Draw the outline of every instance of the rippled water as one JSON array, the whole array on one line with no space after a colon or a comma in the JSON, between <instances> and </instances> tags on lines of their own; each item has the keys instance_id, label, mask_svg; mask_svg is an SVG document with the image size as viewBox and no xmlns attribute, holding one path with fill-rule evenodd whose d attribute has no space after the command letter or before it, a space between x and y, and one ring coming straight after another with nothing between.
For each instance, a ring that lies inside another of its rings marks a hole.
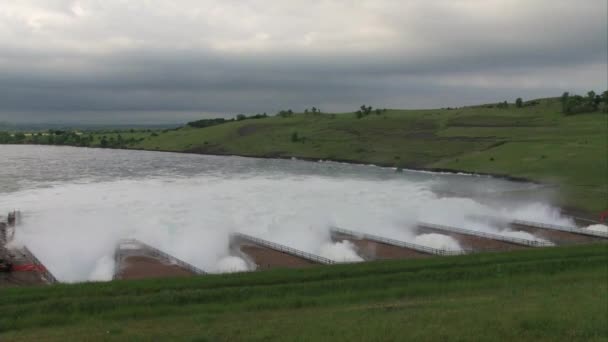
<instances>
[{"instance_id":1,"label":"rippled water","mask_svg":"<svg viewBox=\"0 0 608 342\"><path fill-rule=\"evenodd\" d=\"M215 176L229 178L239 178L260 176L278 178L305 176L375 180L401 180L409 182L424 182L433 181L433 189L439 192L451 193L463 195L482 195L526 191L531 195L542 187L532 184L495 179L488 177L409 171L397 173L391 168L330 162L312 162L296 160L261 159L254 158L213 156L173 153L103 149L44 146L0 145L0 192L12 192L25 189L44 187L64 183L87 183L117 180L154 178L184 178L196 176Z\"/></svg>"},{"instance_id":2,"label":"rippled water","mask_svg":"<svg viewBox=\"0 0 608 342\"><path fill-rule=\"evenodd\" d=\"M467 222L467 216L473 214L506 214L548 222L563 220L548 203L551 192L540 185L499 180L486 177L406 171L398 174L394 169L329 162L315 162L210 156L153 152L44 146L0 146L0 213L13 209L21 209L24 218L17 235L17 243L27 244L60 280L71 281L109 279L112 271L111 257L115 243L120 238L135 237L161 248L208 271L221 272L243 269L228 249L229 234L237 231L251 234L340 261L356 261L358 257L350 245L330 242L328 228L335 226L377 234L441 248L458 249L457 243L446 236L416 236L410 229L418 220L457 225L467 224L469 228L485 230L500 229Z\"/></svg>"}]
</instances>

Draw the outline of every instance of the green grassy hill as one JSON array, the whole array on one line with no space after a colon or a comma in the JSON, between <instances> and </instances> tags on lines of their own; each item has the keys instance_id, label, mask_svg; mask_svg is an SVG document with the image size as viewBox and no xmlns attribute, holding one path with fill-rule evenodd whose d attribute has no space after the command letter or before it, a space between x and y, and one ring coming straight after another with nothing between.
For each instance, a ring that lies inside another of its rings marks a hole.
<instances>
[{"instance_id":1,"label":"green grassy hill","mask_svg":"<svg viewBox=\"0 0 608 342\"><path fill-rule=\"evenodd\" d=\"M507 340L554 341L558 340L605 341L608 337L607 277L608 245L545 248L505 253L494 253L415 260L390 261L317 267L299 270L283 270L187 278L64 285L45 287L0 289L0 341L126 340L131 341L187 340L198 341L278 340L319 341L346 341L461 340L502 341Z\"/></svg>"},{"instance_id":2,"label":"green grassy hill","mask_svg":"<svg viewBox=\"0 0 608 342\"><path fill-rule=\"evenodd\" d=\"M558 99L542 99L535 105L518 108L511 104L508 108L481 106L456 109L418 110L391 110L357 119L355 113L311 115L297 114L291 117L271 117L263 119L237 121L206 128L190 128L154 133L121 133L124 139L134 138L143 139L127 146L140 149L268 157L294 157L339 160L405 167L438 168L507 175L551 183L559 187L561 196L560 205L584 209L593 213L608 208L608 115L598 112L566 116L561 113L561 105ZM102 135L113 136L104 133L97 136L97 145ZM298 140L291 139L296 132Z\"/></svg>"}]
</instances>

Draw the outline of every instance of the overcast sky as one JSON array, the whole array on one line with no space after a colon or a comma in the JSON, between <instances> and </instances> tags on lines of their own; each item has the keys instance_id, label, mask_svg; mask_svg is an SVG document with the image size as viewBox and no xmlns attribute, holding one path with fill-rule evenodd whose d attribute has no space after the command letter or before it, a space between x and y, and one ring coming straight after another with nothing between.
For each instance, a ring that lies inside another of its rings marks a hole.
<instances>
[{"instance_id":1,"label":"overcast sky","mask_svg":"<svg viewBox=\"0 0 608 342\"><path fill-rule=\"evenodd\" d=\"M362 104L390 108L421 108L453 106L558 95L565 91L581 93L591 89L598 91L608 89L607 0L368 0L324 0L0 0L0 121L132 123L184 122L195 117L260 112L274 113L281 109L302 110L313 105L327 111L351 111Z\"/></svg>"}]
</instances>

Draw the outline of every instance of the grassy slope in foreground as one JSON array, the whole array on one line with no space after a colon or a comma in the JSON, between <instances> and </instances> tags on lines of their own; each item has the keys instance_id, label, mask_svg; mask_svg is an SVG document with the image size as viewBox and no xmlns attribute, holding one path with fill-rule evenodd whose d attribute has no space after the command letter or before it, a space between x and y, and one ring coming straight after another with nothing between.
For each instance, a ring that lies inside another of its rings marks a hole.
<instances>
[{"instance_id":1,"label":"grassy slope in foreground","mask_svg":"<svg viewBox=\"0 0 608 342\"><path fill-rule=\"evenodd\" d=\"M265 119L240 121L207 128L185 128L148 137L131 147L153 150L186 151L217 154L231 154L264 157L296 157L343 160L409 167L442 168L484 173L503 174L552 183L560 186L560 197L557 204L580 208L595 212L608 208L608 115L599 112L567 116L562 115L558 99L543 99L538 105L520 108L511 105L508 109L473 107L451 110L390 110L380 115L372 114L360 120L352 114L307 116L299 115L289 118L272 117ZM298 133L299 141L293 142L291 138L294 132Z\"/></svg>"},{"instance_id":2,"label":"grassy slope in foreground","mask_svg":"<svg viewBox=\"0 0 608 342\"><path fill-rule=\"evenodd\" d=\"M391 261L321 267L301 270L285 270L188 278L63 285L48 287L7 289L0 291L0 340L89 340L168 340L177 338L201 341L234 340L294 340L307 341L330 340L380 340L384 341L421 340L519 340L546 341L565 340L598 341L608 338L606 299L608 295L607 245L545 248L507 253L496 253L418 260Z\"/></svg>"}]
</instances>

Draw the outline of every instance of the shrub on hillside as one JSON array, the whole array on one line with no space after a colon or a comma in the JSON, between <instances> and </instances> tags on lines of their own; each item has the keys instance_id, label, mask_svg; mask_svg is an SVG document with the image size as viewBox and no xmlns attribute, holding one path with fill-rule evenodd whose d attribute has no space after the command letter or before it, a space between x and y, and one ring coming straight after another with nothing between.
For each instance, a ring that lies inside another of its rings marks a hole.
<instances>
[{"instance_id":1,"label":"shrub on hillside","mask_svg":"<svg viewBox=\"0 0 608 342\"><path fill-rule=\"evenodd\" d=\"M568 92L564 92L561 97L562 111L565 115L570 115L593 112L598 110L601 104L603 106L602 111L605 111L606 107L608 104L608 91L603 92L601 96L596 94L594 91L589 91L585 97L579 95L575 95L571 96Z\"/></svg>"},{"instance_id":2,"label":"shrub on hillside","mask_svg":"<svg viewBox=\"0 0 608 342\"><path fill-rule=\"evenodd\" d=\"M201 128L208 127L225 123L233 120L231 119L218 118L214 118L212 119L203 119L190 122L187 123L188 126L197 128Z\"/></svg>"},{"instance_id":3,"label":"shrub on hillside","mask_svg":"<svg viewBox=\"0 0 608 342\"><path fill-rule=\"evenodd\" d=\"M277 113L278 116L281 117L285 118L293 116L294 112L290 109L286 110L282 110ZM308 109L306 109L306 112L308 112Z\"/></svg>"},{"instance_id":4,"label":"shrub on hillside","mask_svg":"<svg viewBox=\"0 0 608 342\"><path fill-rule=\"evenodd\" d=\"M362 105L359 110L355 112L356 117L359 119L360 119L371 114L372 112L372 107L370 106ZM382 111L378 109L376 111L377 116L378 114L379 116Z\"/></svg>"}]
</instances>

